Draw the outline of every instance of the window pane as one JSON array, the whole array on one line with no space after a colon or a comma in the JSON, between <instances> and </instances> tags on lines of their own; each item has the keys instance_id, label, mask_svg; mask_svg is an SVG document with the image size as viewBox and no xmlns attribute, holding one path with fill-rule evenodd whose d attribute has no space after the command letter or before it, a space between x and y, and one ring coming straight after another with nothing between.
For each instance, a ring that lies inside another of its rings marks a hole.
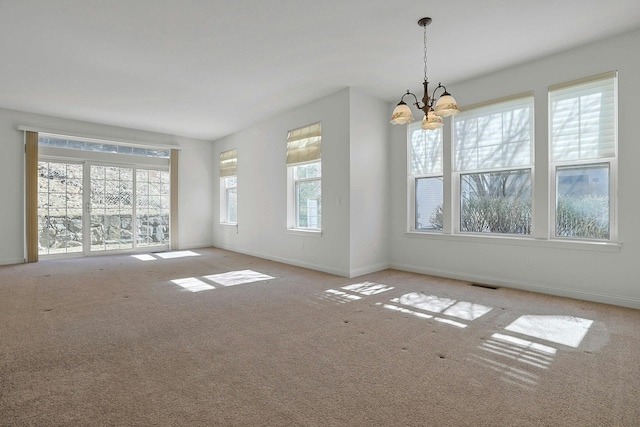
<instances>
[{"instance_id":1,"label":"window pane","mask_svg":"<svg viewBox=\"0 0 640 427\"><path fill-rule=\"evenodd\" d=\"M312 180L314 181L297 182L295 187L296 193L296 227L304 228L321 229L321 180Z\"/></svg>"},{"instance_id":2,"label":"window pane","mask_svg":"<svg viewBox=\"0 0 640 427\"><path fill-rule=\"evenodd\" d=\"M82 165L78 164L51 162L41 162L38 165L39 182L38 193L38 227L39 231L38 240L40 255L78 252L82 252L82 201L83 185L82 180L76 177L82 177Z\"/></svg>"},{"instance_id":3,"label":"window pane","mask_svg":"<svg viewBox=\"0 0 640 427\"><path fill-rule=\"evenodd\" d=\"M226 210L227 222L232 223L237 223L237 189L233 188L234 189L226 189Z\"/></svg>"},{"instance_id":4,"label":"window pane","mask_svg":"<svg viewBox=\"0 0 640 427\"><path fill-rule=\"evenodd\" d=\"M430 130L423 130L420 126L420 121L411 126L409 131L410 135L409 157L410 155L410 175L433 174L442 173L443 140L442 129Z\"/></svg>"},{"instance_id":5,"label":"window pane","mask_svg":"<svg viewBox=\"0 0 640 427\"><path fill-rule=\"evenodd\" d=\"M133 147L122 145L115 143L107 143L87 141L80 139L69 139L58 136L40 133L38 140L39 145L44 146L62 147L90 151L95 151L113 153L117 153L133 155L139 155L149 157L154 157L169 158L170 154L170 150L164 150Z\"/></svg>"},{"instance_id":6,"label":"window pane","mask_svg":"<svg viewBox=\"0 0 640 427\"><path fill-rule=\"evenodd\" d=\"M551 129L551 157L554 162L614 157L616 141L616 83L614 74L605 78L550 91Z\"/></svg>"},{"instance_id":7,"label":"window pane","mask_svg":"<svg viewBox=\"0 0 640 427\"><path fill-rule=\"evenodd\" d=\"M530 169L522 170L461 175L461 201L460 230L464 232L499 233L531 235L531 174Z\"/></svg>"},{"instance_id":8,"label":"window pane","mask_svg":"<svg viewBox=\"0 0 640 427\"><path fill-rule=\"evenodd\" d=\"M165 180L168 182L168 172L148 169L138 169L136 172L137 197L136 242L138 247L144 247L167 244L169 237L169 198L168 191L165 195Z\"/></svg>"},{"instance_id":9,"label":"window pane","mask_svg":"<svg viewBox=\"0 0 640 427\"><path fill-rule=\"evenodd\" d=\"M443 224L443 177L434 177L432 178L419 178L415 179L415 230L442 230Z\"/></svg>"},{"instance_id":10,"label":"window pane","mask_svg":"<svg viewBox=\"0 0 640 427\"><path fill-rule=\"evenodd\" d=\"M533 154L533 97L525 97L493 104L460 113L454 121L454 145L453 149L454 167L455 171L470 171L484 169L528 166L532 164Z\"/></svg>"},{"instance_id":11,"label":"window pane","mask_svg":"<svg viewBox=\"0 0 640 427\"><path fill-rule=\"evenodd\" d=\"M557 167L556 182L556 237L574 237L596 239L610 239L609 182L609 165L595 165L583 167Z\"/></svg>"},{"instance_id":12,"label":"window pane","mask_svg":"<svg viewBox=\"0 0 640 427\"><path fill-rule=\"evenodd\" d=\"M294 178L298 179L317 178L321 176L321 162L317 162L303 165L295 166L294 171Z\"/></svg>"},{"instance_id":13,"label":"window pane","mask_svg":"<svg viewBox=\"0 0 640 427\"><path fill-rule=\"evenodd\" d=\"M225 177L225 184L226 188L233 188L237 187L237 179L235 176Z\"/></svg>"}]
</instances>

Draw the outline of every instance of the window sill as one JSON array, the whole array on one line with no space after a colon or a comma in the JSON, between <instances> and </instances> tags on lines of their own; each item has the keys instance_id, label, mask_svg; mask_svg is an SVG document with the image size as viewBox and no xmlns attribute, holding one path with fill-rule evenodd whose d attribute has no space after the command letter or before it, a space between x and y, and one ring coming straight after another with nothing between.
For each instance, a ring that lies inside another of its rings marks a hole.
<instances>
[{"instance_id":1,"label":"window sill","mask_svg":"<svg viewBox=\"0 0 640 427\"><path fill-rule=\"evenodd\" d=\"M543 239L538 239L531 237L494 236L463 234L448 234L433 232L423 232L412 231L404 233L406 237L460 242L465 242L532 247L564 249L615 253L620 251L622 244L613 242L579 241L577 240Z\"/></svg>"},{"instance_id":2,"label":"window sill","mask_svg":"<svg viewBox=\"0 0 640 427\"><path fill-rule=\"evenodd\" d=\"M287 235L288 234L297 235L301 235L317 237L322 237L322 230L305 229L297 228L290 228L286 230Z\"/></svg>"},{"instance_id":3,"label":"window sill","mask_svg":"<svg viewBox=\"0 0 640 427\"><path fill-rule=\"evenodd\" d=\"M231 226L236 227L239 225L236 223L222 222L218 223L222 226Z\"/></svg>"}]
</instances>

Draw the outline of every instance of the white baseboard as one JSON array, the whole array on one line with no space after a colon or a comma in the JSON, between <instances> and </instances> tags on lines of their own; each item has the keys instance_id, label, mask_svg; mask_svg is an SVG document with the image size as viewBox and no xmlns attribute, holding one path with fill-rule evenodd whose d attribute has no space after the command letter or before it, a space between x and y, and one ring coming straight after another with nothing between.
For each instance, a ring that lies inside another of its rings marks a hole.
<instances>
[{"instance_id":1,"label":"white baseboard","mask_svg":"<svg viewBox=\"0 0 640 427\"><path fill-rule=\"evenodd\" d=\"M520 281L506 280L496 277L467 274L445 270L425 268L406 264L396 263L390 263L389 268L416 273L467 281L493 285L558 296L590 301L621 306L638 309L640 309L640 299L629 297L584 291L555 286L544 284Z\"/></svg>"},{"instance_id":2,"label":"white baseboard","mask_svg":"<svg viewBox=\"0 0 640 427\"><path fill-rule=\"evenodd\" d=\"M390 267L388 263L378 263L380 264L371 265L355 269L351 269L350 273L349 278L352 278L380 271L388 269Z\"/></svg>"},{"instance_id":3,"label":"white baseboard","mask_svg":"<svg viewBox=\"0 0 640 427\"><path fill-rule=\"evenodd\" d=\"M345 277L351 277L348 271L341 270L312 263L281 257L249 251L238 250L237 248L229 247L222 245L215 245L214 247L260 258L291 265L310 269Z\"/></svg>"},{"instance_id":4,"label":"white baseboard","mask_svg":"<svg viewBox=\"0 0 640 427\"><path fill-rule=\"evenodd\" d=\"M25 263L25 259L23 258L7 258L3 259L0 259L0 265L8 265L21 264Z\"/></svg>"},{"instance_id":5,"label":"white baseboard","mask_svg":"<svg viewBox=\"0 0 640 427\"><path fill-rule=\"evenodd\" d=\"M200 243L184 244L180 244L178 249L176 250L181 250L200 249L214 246L213 245L213 244L209 242L205 243Z\"/></svg>"}]
</instances>

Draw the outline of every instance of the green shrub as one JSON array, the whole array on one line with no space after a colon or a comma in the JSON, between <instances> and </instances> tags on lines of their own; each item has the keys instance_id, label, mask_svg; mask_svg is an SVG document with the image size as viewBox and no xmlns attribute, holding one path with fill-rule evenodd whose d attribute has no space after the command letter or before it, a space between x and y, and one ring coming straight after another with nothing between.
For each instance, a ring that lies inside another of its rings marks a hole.
<instances>
[{"instance_id":1,"label":"green shrub","mask_svg":"<svg viewBox=\"0 0 640 427\"><path fill-rule=\"evenodd\" d=\"M556 223L556 236L567 237L574 237L600 239L609 239L610 235L609 228L609 202L608 197L587 195L588 196L566 197L559 197L557 202Z\"/></svg>"},{"instance_id":2,"label":"green shrub","mask_svg":"<svg viewBox=\"0 0 640 427\"><path fill-rule=\"evenodd\" d=\"M463 203L462 212L461 231L472 232L484 232L514 234L531 234L531 204L527 201L522 201L506 198L485 197L472 197ZM556 235L560 237L574 237L598 239L609 239L609 202L607 196L588 196L575 197L562 197L557 200ZM430 218L431 225L436 229L441 230L443 226L443 206L439 205L434 211Z\"/></svg>"}]
</instances>

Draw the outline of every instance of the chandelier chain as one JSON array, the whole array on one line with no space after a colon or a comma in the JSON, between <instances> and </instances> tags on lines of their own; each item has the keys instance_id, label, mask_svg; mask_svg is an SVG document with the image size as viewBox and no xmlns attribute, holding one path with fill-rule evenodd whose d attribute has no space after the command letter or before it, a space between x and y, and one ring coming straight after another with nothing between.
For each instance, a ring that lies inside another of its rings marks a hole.
<instances>
[{"instance_id":1,"label":"chandelier chain","mask_svg":"<svg viewBox=\"0 0 640 427\"><path fill-rule=\"evenodd\" d=\"M427 81L427 36L426 25L422 28L424 28L424 81Z\"/></svg>"}]
</instances>

